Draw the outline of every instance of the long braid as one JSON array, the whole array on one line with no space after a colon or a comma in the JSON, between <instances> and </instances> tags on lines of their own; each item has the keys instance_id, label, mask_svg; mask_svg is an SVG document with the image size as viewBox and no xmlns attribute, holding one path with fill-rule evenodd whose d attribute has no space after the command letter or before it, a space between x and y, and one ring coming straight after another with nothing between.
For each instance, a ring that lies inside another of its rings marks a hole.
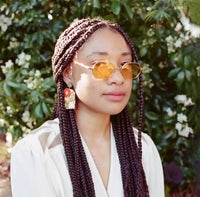
<instances>
[{"instance_id":1,"label":"long braid","mask_svg":"<svg viewBox=\"0 0 200 197\"><path fill-rule=\"evenodd\" d=\"M67 156L67 161L71 180L72 180L73 189L74 197L78 197L82 196L87 197L91 197L95 196L94 187L91 177L91 173L87 161L81 141L80 135L75 121L74 112L73 110L66 110L64 106L64 99L62 102L62 95L58 94L59 108L59 120L61 131L61 135L63 142L66 158ZM60 78L58 84L58 89L62 89L61 94L63 93L64 82L63 82L62 78ZM87 178L90 177L90 179Z\"/></svg>"},{"instance_id":2,"label":"long braid","mask_svg":"<svg viewBox=\"0 0 200 197\"><path fill-rule=\"evenodd\" d=\"M78 193L77 192L79 188L75 172L74 161L72 153L71 155L72 149L72 148L70 144L70 133L65 131L69 131L69 121L67 117L66 110L64 107L64 94L63 89L64 83L61 77L58 81L57 87L58 97L58 102L59 120L59 124L61 132L61 136L63 141L64 149L67 160L69 170L70 174L71 181L72 181L74 197L76 196L78 197Z\"/></svg>"},{"instance_id":3,"label":"long braid","mask_svg":"<svg viewBox=\"0 0 200 197\"><path fill-rule=\"evenodd\" d=\"M95 195L94 185L91 173L80 137L75 118L74 110L66 110L64 106L64 95L63 91L66 86L62 78L62 73L65 69L72 61L76 53L80 48L95 31L101 28L108 28L120 33L130 47L132 52L132 59L138 63L138 59L131 41L127 34L122 30L120 26L109 21L94 19L83 19L73 24L63 32L57 41L54 54L52 58L52 62L54 77L57 84L58 100L53 112L52 118L58 117L64 149L67 161L70 176L73 188L73 197L79 196L94 197ZM126 107L119 115L111 116L113 130L120 162L124 193L125 197L135 196L138 197L148 197L149 195L145 175L142 164L142 146L141 142L142 120L143 108L142 85L142 77L140 76L139 87L140 85L140 113L138 139L138 143L136 141L132 126L131 120Z\"/></svg>"},{"instance_id":4,"label":"long braid","mask_svg":"<svg viewBox=\"0 0 200 197\"><path fill-rule=\"evenodd\" d=\"M79 133L78 130L75 119L74 110L69 110L70 120L72 120L71 123L71 129L73 130L73 134L74 144L73 144L76 148L75 153L74 153L77 157L78 155L77 162L79 162L74 164L77 166L76 172L79 173L80 171L80 176L79 176L83 190L84 190L84 196L94 196L94 187L93 182L88 181L91 177L91 173L89 167L84 150L81 142L81 138ZM91 193L87 194L87 189L89 193L90 192Z\"/></svg>"},{"instance_id":5,"label":"long braid","mask_svg":"<svg viewBox=\"0 0 200 197\"><path fill-rule=\"evenodd\" d=\"M145 184L146 184L146 180L144 183L144 180L145 176L142 164L142 147L141 140L142 126L143 108L143 104L144 104L143 100L143 96L142 79L142 75L140 75L139 78L139 94L140 112L139 120L138 131L138 147L137 145L138 150L137 157L138 155L138 160L140 164L139 169L143 175L143 177L142 179L140 175L137 184L140 185L141 185L142 181L144 185ZM132 53L133 61L138 62L138 58L137 56L133 45L132 42L128 36L121 28L118 24L113 25L113 26L117 31L121 33L128 44L131 48ZM147 185L146 185L145 190L148 194L148 189ZM126 114L127 118L130 119L129 116L129 114ZM136 148L135 144L134 147Z\"/></svg>"}]
</instances>

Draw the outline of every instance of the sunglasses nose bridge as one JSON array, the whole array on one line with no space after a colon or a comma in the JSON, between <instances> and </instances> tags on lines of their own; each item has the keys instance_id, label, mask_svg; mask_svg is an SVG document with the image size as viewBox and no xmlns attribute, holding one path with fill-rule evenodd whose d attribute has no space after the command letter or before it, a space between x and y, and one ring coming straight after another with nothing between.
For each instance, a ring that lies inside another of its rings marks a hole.
<instances>
[{"instance_id":1,"label":"sunglasses nose bridge","mask_svg":"<svg viewBox=\"0 0 200 197\"><path fill-rule=\"evenodd\" d=\"M111 78L115 78L113 77L117 78L116 77L119 79L124 80L124 77L121 71L121 68L119 67L114 66L114 69L110 77Z\"/></svg>"}]
</instances>

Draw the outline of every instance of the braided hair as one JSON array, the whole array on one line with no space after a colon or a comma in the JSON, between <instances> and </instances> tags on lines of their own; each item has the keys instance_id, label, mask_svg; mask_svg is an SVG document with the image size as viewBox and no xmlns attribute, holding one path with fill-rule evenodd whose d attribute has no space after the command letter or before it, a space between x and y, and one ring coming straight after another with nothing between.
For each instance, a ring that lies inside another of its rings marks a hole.
<instances>
[{"instance_id":1,"label":"braided hair","mask_svg":"<svg viewBox=\"0 0 200 197\"><path fill-rule=\"evenodd\" d=\"M75 118L75 114L73 109L66 110L64 102L64 90L67 86L62 77L62 73L65 69L72 61L76 53L80 48L94 32L101 28L108 28L121 34L130 47L132 54L132 61L139 62L131 40L119 25L106 20L92 19L87 18L74 23L61 34L57 41L52 59L53 74L57 85L57 89L58 97L52 115L52 119L59 117L59 125L61 133L61 136L67 161L69 172L73 188L73 197L94 197L95 195L94 185L91 173L82 144L80 135L77 126ZM118 154L121 168L122 181L123 181L124 196L129 197L133 196L138 197L149 197L148 187L146 181L145 175L142 164L142 151L141 134L142 126L143 104L142 76L140 74L139 79L140 113L138 131L138 142L136 139L133 130L130 116L126 105L126 107L119 114L111 116L111 120Z\"/></svg>"}]
</instances>

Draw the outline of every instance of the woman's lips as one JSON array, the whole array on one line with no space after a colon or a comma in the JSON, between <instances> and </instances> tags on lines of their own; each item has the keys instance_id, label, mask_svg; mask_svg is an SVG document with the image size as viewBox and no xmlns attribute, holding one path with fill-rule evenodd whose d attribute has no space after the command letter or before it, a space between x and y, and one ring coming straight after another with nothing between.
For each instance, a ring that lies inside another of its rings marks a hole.
<instances>
[{"instance_id":1,"label":"woman's lips","mask_svg":"<svg viewBox=\"0 0 200 197\"><path fill-rule=\"evenodd\" d=\"M125 92L123 91L114 91L106 93L103 94L108 100L113 101L118 101L118 102L123 100L124 96L125 96Z\"/></svg>"}]
</instances>

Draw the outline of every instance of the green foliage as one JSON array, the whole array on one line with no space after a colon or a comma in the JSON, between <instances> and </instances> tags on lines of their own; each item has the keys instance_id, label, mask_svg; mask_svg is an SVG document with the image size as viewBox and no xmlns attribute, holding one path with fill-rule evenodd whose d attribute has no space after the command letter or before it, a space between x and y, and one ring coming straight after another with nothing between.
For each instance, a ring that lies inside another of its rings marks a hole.
<instances>
[{"instance_id":1,"label":"green foliage","mask_svg":"<svg viewBox=\"0 0 200 197\"><path fill-rule=\"evenodd\" d=\"M144 109L144 131L151 135L160 152L164 167L173 160L183 171L183 179L179 185L166 181L166 192L170 193L178 187L187 190L190 184L195 185L200 180L196 176L195 165L200 159L200 150L199 146L200 134L200 93L199 89L200 81L200 40L191 36L182 26L178 29L180 22L180 14L184 9L179 0L142 1L138 0L115 1L111 0L102 1L98 0L60 0L56 1L50 0L10 0L0 3L0 41L1 45L0 58L1 69L0 76L0 120L0 133L12 132L14 141L49 118L55 101L56 86L52 77L51 60L56 40L59 35L70 23L78 18L99 17L119 23L130 36L134 44L143 69L143 80L145 104ZM133 92L128 105L131 113L134 124L137 128L138 112L138 80L133 80ZM184 0L186 6L191 6Z\"/></svg>"},{"instance_id":2,"label":"green foliage","mask_svg":"<svg viewBox=\"0 0 200 197\"><path fill-rule=\"evenodd\" d=\"M184 0L183 3L183 4L185 8L186 15L190 18L191 22L196 24L200 25L200 11L199 13L200 7L200 1L196 0Z\"/></svg>"}]
</instances>

